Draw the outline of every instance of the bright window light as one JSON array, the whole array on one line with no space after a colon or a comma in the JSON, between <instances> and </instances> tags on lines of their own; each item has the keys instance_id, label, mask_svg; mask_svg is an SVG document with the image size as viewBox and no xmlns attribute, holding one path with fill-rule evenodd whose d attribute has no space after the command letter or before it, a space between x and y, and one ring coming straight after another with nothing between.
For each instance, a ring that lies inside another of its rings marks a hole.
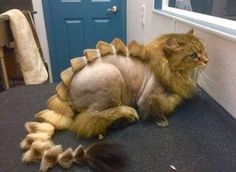
<instances>
[{"instance_id":1,"label":"bright window light","mask_svg":"<svg viewBox=\"0 0 236 172\"><path fill-rule=\"evenodd\" d=\"M208 29L226 36L229 37L236 39L236 20L236 11L232 10L230 6L228 14L231 14L231 16L225 16L228 17L232 17L232 20L214 16L205 14L198 12L193 12L196 11L196 0L154 0L154 11L158 12L160 14L168 16L173 18L193 25L198 26L202 25L201 27L205 29L208 28ZM210 6L212 12L213 4L215 9L215 7L214 3L220 2L222 3L223 1L212 0L208 0L208 7ZM225 8L220 7L220 4L217 4L218 8L222 8L222 10L227 10L226 6ZM225 3L227 3L232 0L225 0ZM233 5L235 5L236 6L235 0L233 0ZM206 9L204 10L211 14L208 8L208 12ZM206 3L207 0L202 1L202 2ZM225 11L225 15L227 15L227 11ZM198 9L199 9L199 3L198 5ZM198 3L201 2L201 1L198 1ZM209 2L211 3L209 6ZM195 1L194 3L192 2Z\"/></svg>"}]
</instances>

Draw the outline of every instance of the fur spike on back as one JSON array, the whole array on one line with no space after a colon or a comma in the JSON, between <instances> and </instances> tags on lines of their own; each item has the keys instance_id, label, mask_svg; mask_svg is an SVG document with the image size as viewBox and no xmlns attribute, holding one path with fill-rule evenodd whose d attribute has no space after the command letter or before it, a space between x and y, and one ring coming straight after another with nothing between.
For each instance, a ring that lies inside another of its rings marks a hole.
<instances>
[{"instance_id":1,"label":"fur spike on back","mask_svg":"<svg viewBox=\"0 0 236 172\"><path fill-rule=\"evenodd\" d=\"M97 49L86 49L85 51L84 49L84 54L88 62L90 63L101 57L100 51Z\"/></svg>"},{"instance_id":2,"label":"fur spike on back","mask_svg":"<svg viewBox=\"0 0 236 172\"><path fill-rule=\"evenodd\" d=\"M111 44L107 43L103 41L99 41L96 46L96 48L100 51L101 57L103 57L109 55L114 54L114 49Z\"/></svg>"},{"instance_id":3,"label":"fur spike on back","mask_svg":"<svg viewBox=\"0 0 236 172\"><path fill-rule=\"evenodd\" d=\"M57 95L59 96L61 100L65 101L69 101L70 100L69 91L68 87L62 82L58 84L56 88Z\"/></svg>"},{"instance_id":4,"label":"fur spike on back","mask_svg":"<svg viewBox=\"0 0 236 172\"><path fill-rule=\"evenodd\" d=\"M63 82L66 86L69 86L74 73L73 72L72 67L71 67L69 68L68 68L62 72L61 73L60 75Z\"/></svg>"},{"instance_id":5,"label":"fur spike on back","mask_svg":"<svg viewBox=\"0 0 236 172\"><path fill-rule=\"evenodd\" d=\"M85 57L76 57L78 58L74 58L70 60L72 68L73 73L75 73L82 69L83 67L87 65L87 61Z\"/></svg>"},{"instance_id":6,"label":"fur spike on back","mask_svg":"<svg viewBox=\"0 0 236 172\"><path fill-rule=\"evenodd\" d=\"M49 109L61 114L68 117L72 117L74 116L74 112L73 111L66 101L62 101L58 95L56 95L52 96L51 98L49 98L47 102L48 108Z\"/></svg>"},{"instance_id":7,"label":"fur spike on back","mask_svg":"<svg viewBox=\"0 0 236 172\"><path fill-rule=\"evenodd\" d=\"M146 50L144 45L139 44L135 41L131 41L128 45L129 55L133 57L140 58L138 59L145 60L146 58Z\"/></svg>"},{"instance_id":8,"label":"fur spike on back","mask_svg":"<svg viewBox=\"0 0 236 172\"><path fill-rule=\"evenodd\" d=\"M127 48L125 44L124 45L123 41L117 38L116 38L111 42L112 46L113 44L116 50L116 53L123 56L128 56Z\"/></svg>"}]
</instances>

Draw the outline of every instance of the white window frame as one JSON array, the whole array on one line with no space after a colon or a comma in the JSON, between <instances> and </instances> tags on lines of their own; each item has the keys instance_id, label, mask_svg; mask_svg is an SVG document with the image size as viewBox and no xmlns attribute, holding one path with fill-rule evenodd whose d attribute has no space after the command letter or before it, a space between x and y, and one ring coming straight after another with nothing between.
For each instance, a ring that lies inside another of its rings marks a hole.
<instances>
[{"instance_id":1,"label":"white window frame","mask_svg":"<svg viewBox=\"0 0 236 172\"><path fill-rule=\"evenodd\" d=\"M171 7L168 6L169 2L169 0L162 0L162 9L159 10L154 7L153 11L165 16L170 17L184 23L198 27L205 30L210 31L214 33L218 34L231 40L236 41L236 35L233 35L226 32L223 32L219 30L210 28L209 26L202 25L193 21L182 18L179 16L186 16L186 17L194 19L212 24L222 27L227 28L225 29L235 30L236 32L236 21L226 19L209 15L183 10ZM173 15L175 14L179 15L177 16ZM154 0L154 4L155 2L155 0Z\"/></svg>"}]
</instances>

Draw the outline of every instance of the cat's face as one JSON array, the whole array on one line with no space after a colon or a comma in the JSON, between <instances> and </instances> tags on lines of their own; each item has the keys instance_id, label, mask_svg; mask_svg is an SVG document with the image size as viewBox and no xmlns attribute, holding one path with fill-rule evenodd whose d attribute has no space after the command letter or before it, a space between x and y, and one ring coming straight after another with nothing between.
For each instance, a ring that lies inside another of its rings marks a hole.
<instances>
[{"instance_id":1,"label":"cat's face","mask_svg":"<svg viewBox=\"0 0 236 172\"><path fill-rule=\"evenodd\" d=\"M191 33L187 33L189 34L175 34L171 35L171 37L166 40L166 43L164 49L165 54L170 66L171 70L174 71L186 72L190 72L194 70L199 70L203 69L206 65L208 61L207 53L203 44L200 40Z\"/></svg>"}]
</instances>

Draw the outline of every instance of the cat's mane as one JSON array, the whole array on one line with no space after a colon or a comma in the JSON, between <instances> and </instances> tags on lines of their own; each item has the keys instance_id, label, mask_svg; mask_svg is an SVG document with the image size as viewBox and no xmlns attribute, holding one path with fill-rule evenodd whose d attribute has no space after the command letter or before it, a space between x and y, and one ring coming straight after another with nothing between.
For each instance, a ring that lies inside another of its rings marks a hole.
<instances>
[{"instance_id":1,"label":"cat's mane","mask_svg":"<svg viewBox=\"0 0 236 172\"><path fill-rule=\"evenodd\" d=\"M189 98L193 95L195 91L197 86L197 82L195 78L191 77L192 73L190 73L187 71L179 71L171 69L167 56L165 52L165 46L168 39L179 38L177 39L186 42L190 38L194 39L198 39L192 35L188 35L186 39L186 34L180 35L182 34L167 34L169 35L164 35L161 37L146 45L146 55L149 59L149 65L151 70L154 74L155 76L167 90L168 91L172 93L178 94L180 96L184 98Z\"/></svg>"}]
</instances>

